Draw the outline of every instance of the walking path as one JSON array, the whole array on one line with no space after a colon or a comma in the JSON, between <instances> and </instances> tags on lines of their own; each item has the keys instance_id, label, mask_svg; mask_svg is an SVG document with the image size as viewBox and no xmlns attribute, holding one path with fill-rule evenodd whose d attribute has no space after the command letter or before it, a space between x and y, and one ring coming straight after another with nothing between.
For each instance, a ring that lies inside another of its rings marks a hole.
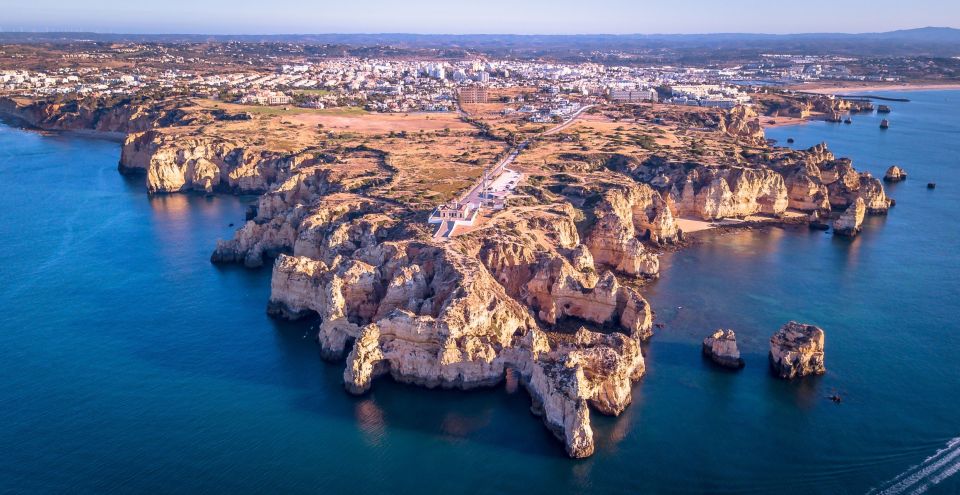
<instances>
[{"instance_id":1,"label":"walking path","mask_svg":"<svg viewBox=\"0 0 960 495\"><path fill-rule=\"evenodd\" d=\"M515 147L502 159L484 173L470 189L457 200L462 204L468 204L478 209L483 206L484 195L486 191L488 198L492 195L504 197L518 186L523 178L523 173L506 168L512 164L523 150L528 146L529 140L526 140ZM570 126L586 111L595 105L587 105L580 108L564 121L540 134L544 136L554 134L563 130ZM453 236L456 225L449 221L442 222L434 235L435 238L448 238Z\"/></svg>"}]
</instances>

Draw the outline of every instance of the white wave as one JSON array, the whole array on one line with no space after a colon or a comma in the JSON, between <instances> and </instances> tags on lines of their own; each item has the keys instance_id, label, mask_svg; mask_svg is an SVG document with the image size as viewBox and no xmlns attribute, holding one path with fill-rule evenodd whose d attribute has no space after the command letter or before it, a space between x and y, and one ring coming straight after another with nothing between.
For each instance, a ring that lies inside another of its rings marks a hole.
<instances>
[{"instance_id":1,"label":"white wave","mask_svg":"<svg viewBox=\"0 0 960 495\"><path fill-rule=\"evenodd\" d=\"M911 493L911 495L919 495L925 492L929 488L936 485L960 471L960 460L952 465L943 470L938 474L930 479Z\"/></svg>"},{"instance_id":2,"label":"white wave","mask_svg":"<svg viewBox=\"0 0 960 495\"><path fill-rule=\"evenodd\" d=\"M956 460L960 455L960 436L949 441L946 446L927 458L920 464L912 467L884 484L885 487L877 495L899 495L916 486L911 495L918 495L926 491L929 487L937 484L960 470L960 460ZM872 489L870 493L875 493Z\"/></svg>"}]
</instances>

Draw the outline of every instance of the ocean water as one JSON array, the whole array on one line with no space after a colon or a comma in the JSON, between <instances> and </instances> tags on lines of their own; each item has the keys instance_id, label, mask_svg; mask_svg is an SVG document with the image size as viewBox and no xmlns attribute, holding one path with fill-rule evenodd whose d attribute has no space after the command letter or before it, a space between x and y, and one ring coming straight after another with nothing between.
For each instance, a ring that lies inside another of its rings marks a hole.
<instances>
[{"instance_id":1,"label":"ocean water","mask_svg":"<svg viewBox=\"0 0 960 495\"><path fill-rule=\"evenodd\" d=\"M870 217L862 236L850 241L808 229L775 229L710 236L695 247L663 257L663 277L646 292L664 326L645 348L649 373L634 387L634 402L619 419L593 415L598 451L591 459L572 461L529 409L529 397L514 384L476 392L430 391L380 380L368 396L353 398L341 389L342 365L322 361L305 325L278 322L265 315L270 271L214 266L207 260L217 238L230 237L251 198L187 196L148 197L141 178L124 178L115 171L120 147L114 142L64 135L47 136L0 126L0 364L0 491L7 493L604 493L913 493L960 493L960 379L960 261L960 92L907 93L911 103L893 103L892 129L881 133L877 116L856 115L852 126L821 123L771 130L768 135L802 148L824 140L840 155L853 157L856 167L879 175L893 162L906 167L910 179L888 188L898 204L887 217ZM817 324L826 329L826 376L792 382L776 380L767 372L767 338L790 318ZM700 357L700 340L718 326L736 330L747 366L737 373L716 369ZM835 392L844 398L840 405L825 398Z\"/></svg>"}]
</instances>

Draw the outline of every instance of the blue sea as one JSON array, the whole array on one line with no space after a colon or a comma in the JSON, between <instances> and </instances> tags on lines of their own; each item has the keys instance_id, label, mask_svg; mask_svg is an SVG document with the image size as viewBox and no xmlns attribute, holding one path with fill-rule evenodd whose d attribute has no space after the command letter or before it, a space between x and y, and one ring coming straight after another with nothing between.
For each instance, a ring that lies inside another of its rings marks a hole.
<instances>
[{"instance_id":1,"label":"blue sea","mask_svg":"<svg viewBox=\"0 0 960 495\"><path fill-rule=\"evenodd\" d=\"M529 397L514 384L476 392L432 391L378 380L369 396L353 397L342 390L342 364L323 362L306 325L280 322L266 316L270 271L213 266L208 259L217 239L231 237L252 197L148 196L142 180L117 174L118 143L70 135L46 135L0 126L0 438L0 490L4 493L545 493L715 493L841 494L960 493L960 386L960 91L897 93L910 103L892 103L891 128L881 132L877 115L855 115L853 125L815 123L769 130L768 136L803 148L825 140L835 152L878 176L892 163L906 167L910 179L887 188L898 204L887 217L870 217L862 235L852 241L797 227L712 234L688 249L663 256L663 277L645 290L663 327L645 348L648 373L634 388L634 402L619 419L593 414L598 453L587 460L572 461L529 409ZM826 331L826 376L791 382L773 379L766 368L767 339L790 319L817 324ZM722 371L704 361L699 350L702 337L719 327L736 330L747 366L740 372ZM837 405L826 397L836 393L844 399Z\"/></svg>"}]
</instances>

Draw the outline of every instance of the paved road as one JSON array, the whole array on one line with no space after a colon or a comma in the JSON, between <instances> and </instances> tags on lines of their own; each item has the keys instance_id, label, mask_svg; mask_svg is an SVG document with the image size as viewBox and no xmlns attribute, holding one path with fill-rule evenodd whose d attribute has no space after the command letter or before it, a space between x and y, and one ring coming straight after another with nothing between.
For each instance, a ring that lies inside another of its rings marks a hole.
<instances>
[{"instance_id":1,"label":"paved road","mask_svg":"<svg viewBox=\"0 0 960 495\"><path fill-rule=\"evenodd\" d=\"M596 105L587 105L582 107L578 110L572 115L568 119L554 127L544 132L543 135L550 135L562 131L568 127L584 112L595 106Z\"/></svg>"},{"instance_id":2,"label":"paved road","mask_svg":"<svg viewBox=\"0 0 960 495\"><path fill-rule=\"evenodd\" d=\"M529 140L521 143L511 150L510 153L494 166L489 169L494 177L497 175L497 171L504 169L514 162L520 153L528 146ZM579 109L567 119L559 124L548 130L544 131L541 135L550 135L562 131L568 127L586 111L596 105L586 105ZM482 176L464 197L460 201L470 203L478 207L481 205L481 197L483 182Z\"/></svg>"},{"instance_id":3,"label":"paved road","mask_svg":"<svg viewBox=\"0 0 960 495\"><path fill-rule=\"evenodd\" d=\"M513 163L522 151L528 146L529 139L517 145L502 159L495 165L488 170L492 174L491 183L497 178L502 169L517 175L513 183L513 188L518 184L523 175L505 168ZM467 193L459 198L461 202L470 203L479 208L482 200L481 195L483 187L483 177L481 177ZM548 130L544 131L541 135L550 135L561 131L569 126L586 111L595 105L587 105L580 108L566 120ZM452 236L455 229L455 222L443 222L433 236L437 238L447 238ZM457 104L457 110L462 116L467 114Z\"/></svg>"}]
</instances>

